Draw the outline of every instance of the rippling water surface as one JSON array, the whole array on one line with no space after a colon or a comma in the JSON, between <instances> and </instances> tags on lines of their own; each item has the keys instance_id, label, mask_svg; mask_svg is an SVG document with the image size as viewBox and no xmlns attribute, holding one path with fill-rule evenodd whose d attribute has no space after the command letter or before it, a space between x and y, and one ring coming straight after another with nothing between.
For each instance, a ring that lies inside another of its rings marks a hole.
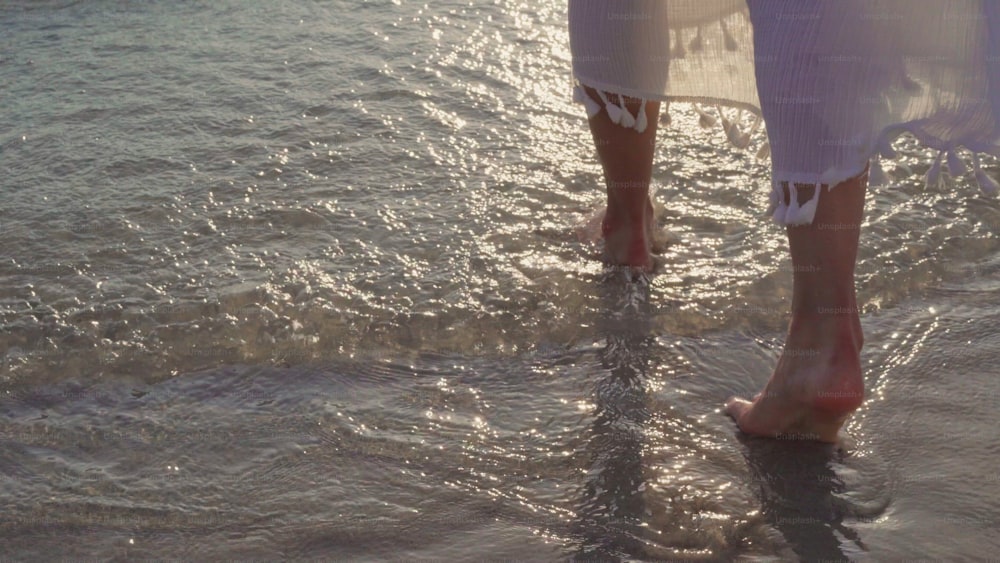
<instances>
[{"instance_id":1,"label":"rippling water surface","mask_svg":"<svg viewBox=\"0 0 1000 563\"><path fill-rule=\"evenodd\" d=\"M909 139L900 139L893 186L870 190L859 265L868 401L847 428L854 442L842 449L741 439L719 408L728 395L754 393L766 380L781 348L792 279L782 231L763 218L769 169L677 107L661 138L655 173L661 221L674 240L657 275L639 284L603 274L596 248L578 240L573 230L599 210L601 179L582 113L570 100L564 1L335 1L329 2L5 2L0 9L0 236L0 480L2 552L17 557L198 557L640 559L985 557L1000 550L996 422L1000 308L999 205L962 179L932 191L922 186L929 155Z\"/></svg>"}]
</instances>

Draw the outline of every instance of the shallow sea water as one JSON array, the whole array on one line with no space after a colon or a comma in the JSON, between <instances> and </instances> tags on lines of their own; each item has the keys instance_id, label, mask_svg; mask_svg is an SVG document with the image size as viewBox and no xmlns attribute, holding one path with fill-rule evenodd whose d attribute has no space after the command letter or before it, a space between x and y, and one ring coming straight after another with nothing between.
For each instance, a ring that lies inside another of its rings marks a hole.
<instances>
[{"instance_id":1,"label":"shallow sea water","mask_svg":"<svg viewBox=\"0 0 1000 563\"><path fill-rule=\"evenodd\" d=\"M922 186L930 155L909 139L900 139L893 185L870 189L858 270L868 400L845 429L850 439L843 448L742 438L720 410L725 398L759 391L777 360L787 319L792 276L783 232L764 217L769 169L679 108L661 134L655 174L660 220L675 240L648 284L603 273L596 247L579 241L573 231L599 209L601 179L581 109L571 103L564 1L333 2L5 2L0 8L0 194L0 355L0 551L11 558L237 558L717 560L983 558L1000 553L1000 447L996 432L1000 312L999 205L963 178L933 190Z\"/></svg>"}]
</instances>

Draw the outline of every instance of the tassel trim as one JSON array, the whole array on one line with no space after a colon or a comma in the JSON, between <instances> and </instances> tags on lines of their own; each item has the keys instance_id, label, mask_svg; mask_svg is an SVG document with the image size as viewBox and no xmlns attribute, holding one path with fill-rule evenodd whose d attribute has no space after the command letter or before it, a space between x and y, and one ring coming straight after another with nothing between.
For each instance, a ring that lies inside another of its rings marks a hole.
<instances>
[{"instance_id":1,"label":"tassel trim","mask_svg":"<svg viewBox=\"0 0 1000 563\"><path fill-rule=\"evenodd\" d=\"M586 107L588 118L593 118L604 108L613 123L635 130L639 133L643 133L648 127L648 118L646 109L647 99L641 99L640 108L635 116L629 111L621 94L610 94L617 99L617 104L612 102L609 98L609 94L601 90L596 90L601 101L594 100L583 88L581 84L575 84L573 91L573 100L577 103L581 103Z\"/></svg>"},{"instance_id":2,"label":"tassel trim","mask_svg":"<svg viewBox=\"0 0 1000 563\"><path fill-rule=\"evenodd\" d=\"M783 183L773 179L767 212L777 224L788 226L807 225L813 222L823 186L829 189L847 179L839 170L831 169L820 175L812 197L807 202L799 202L795 183L812 183L816 176L807 181L802 178L789 179L784 182L793 187L789 189L789 203L785 203ZM573 88L573 102L584 104L589 118L593 118L604 108L612 122L641 133L648 129L647 98L642 98L638 112L634 116L626 107L623 94L603 91L595 87L600 100L593 99L578 81ZM740 125L744 116L744 109L738 110L735 120L730 120L718 105L714 107L717 117L696 103L691 103L699 118L699 126L709 130L720 122L729 144L745 150L764 121L758 113L749 131L743 131ZM958 144L940 149L933 163L924 175L925 188L938 190L946 180L966 176L969 172L969 166L958 153ZM882 158L895 159L897 155L891 140L903 132L900 127L885 132L873 148L874 153L869 160L868 186L883 186L892 184L894 177L884 169L881 162ZM1000 183L982 167L979 154L972 151L972 169L977 184L984 194L993 195L1000 193ZM765 139L756 152L756 159L763 160L769 158L771 151L769 142ZM904 175L913 174L905 162L896 162L895 171ZM670 124L669 101L664 101L664 109L660 117L662 123ZM702 46L698 35L689 44L689 48L696 50Z\"/></svg>"},{"instance_id":3,"label":"tassel trim","mask_svg":"<svg viewBox=\"0 0 1000 563\"><path fill-rule=\"evenodd\" d=\"M770 196L770 204L768 212L774 222L783 226L798 226L811 224L814 220L823 186L822 184L816 182L813 196L807 201L800 204L798 190L794 183L789 182L789 196L790 203L786 204L784 194L785 194L784 183L774 180L772 184L772 190Z\"/></svg>"},{"instance_id":4,"label":"tassel trim","mask_svg":"<svg viewBox=\"0 0 1000 563\"><path fill-rule=\"evenodd\" d=\"M649 100L642 97L638 112L634 116L627 108L622 94L595 88L599 99L592 98L587 92L581 82L577 81L573 88L573 102L585 105L588 118L593 118L604 109L613 123L642 133L648 128L649 122L646 106ZM714 106L715 115L698 104L692 102L692 106L699 116L699 125L705 129L711 129L718 125L721 119L721 126L729 143L738 149L746 149L750 146L755 135L763 123L763 117L755 112L754 122L746 132L741 126L746 110L738 108L735 120L730 120L718 105ZM770 148L766 138L756 153L758 159L762 160L770 156ZM669 101L664 101L660 121L666 125L670 125Z\"/></svg>"}]
</instances>

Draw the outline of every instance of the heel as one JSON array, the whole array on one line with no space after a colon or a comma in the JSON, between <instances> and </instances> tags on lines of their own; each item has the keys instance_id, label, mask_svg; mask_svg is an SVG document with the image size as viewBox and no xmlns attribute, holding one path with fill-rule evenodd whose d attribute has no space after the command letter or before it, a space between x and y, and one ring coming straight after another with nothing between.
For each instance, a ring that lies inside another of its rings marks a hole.
<instances>
[{"instance_id":1,"label":"heel","mask_svg":"<svg viewBox=\"0 0 1000 563\"><path fill-rule=\"evenodd\" d=\"M816 407L804 413L800 419L799 423L804 439L830 443L837 443L840 429L851 415L854 409L847 411L837 410L835 411Z\"/></svg>"}]
</instances>

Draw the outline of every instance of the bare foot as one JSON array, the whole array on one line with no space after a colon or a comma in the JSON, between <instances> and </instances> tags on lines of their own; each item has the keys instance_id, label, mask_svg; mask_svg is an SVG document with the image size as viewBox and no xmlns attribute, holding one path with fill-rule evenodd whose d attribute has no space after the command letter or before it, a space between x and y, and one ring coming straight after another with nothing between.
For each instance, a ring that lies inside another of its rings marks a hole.
<instances>
[{"instance_id":1,"label":"bare foot","mask_svg":"<svg viewBox=\"0 0 1000 563\"><path fill-rule=\"evenodd\" d=\"M798 322L793 321L786 346L774 373L763 391L751 401L734 397L727 402L725 412L734 419L741 430L750 435L783 439L798 439L837 443L839 430L849 416L862 404L864 391L860 363L861 332L856 312L836 320L814 318Z\"/></svg>"},{"instance_id":2,"label":"bare foot","mask_svg":"<svg viewBox=\"0 0 1000 563\"><path fill-rule=\"evenodd\" d=\"M604 240L604 223L607 212L607 207L600 209L595 209L574 228L574 234L579 242L587 244L598 244ZM647 227L651 247L650 252L655 255L664 253L672 244L676 244L680 240L678 236L668 230L659 228L655 225L661 220L657 216L664 211L653 203L653 219L647 223Z\"/></svg>"},{"instance_id":3,"label":"bare foot","mask_svg":"<svg viewBox=\"0 0 1000 563\"><path fill-rule=\"evenodd\" d=\"M602 221L601 230L605 243L604 258L607 263L614 266L625 266L644 272L652 272L654 263L652 255L656 245L654 209L647 197L643 214L639 217L608 207Z\"/></svg>"}]
</instances>

